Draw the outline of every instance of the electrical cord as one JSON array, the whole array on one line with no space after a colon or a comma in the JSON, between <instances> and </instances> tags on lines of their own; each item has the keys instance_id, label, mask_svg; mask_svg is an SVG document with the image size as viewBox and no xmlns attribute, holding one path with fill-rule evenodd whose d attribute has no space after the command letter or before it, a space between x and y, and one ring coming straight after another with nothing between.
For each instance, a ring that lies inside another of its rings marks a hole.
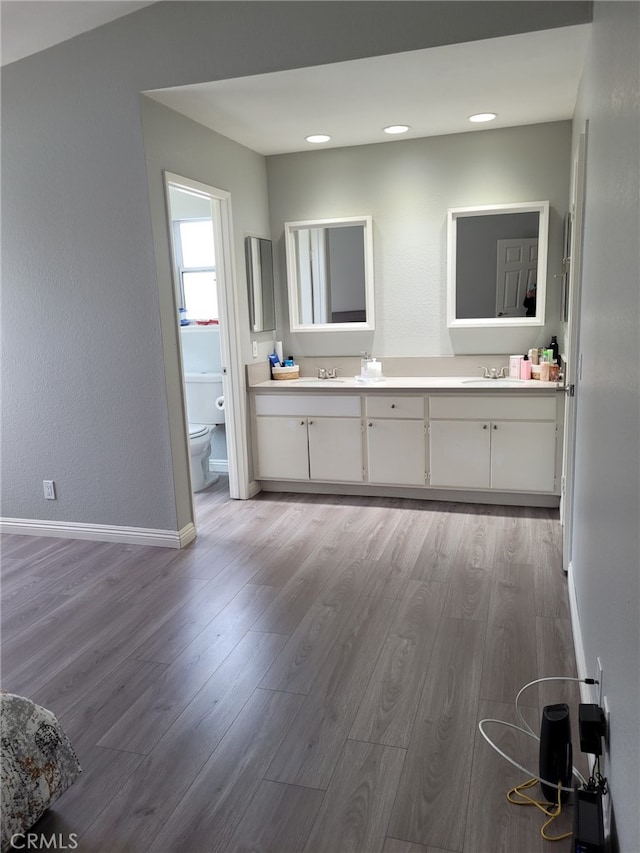
<instances>
[{"instance_id":1,"label":"electrical cord","mask_svg":"<svg viewBox=\"0 0 640 853\"><path fill-rule=\"evenodd\" d=\"M486 723L495 723L516 730L539 742L539 738L525 720L519 706L519 699L525 691L536 684L549 681L573 681L591 685L599 683L596 679L556 676L537 679L525 684L519 691L515 699L515 709L522 726L496 719L486 718L478 722L479 731L490 746L510 763L522 772L531 777L528 781L511 789L507 794L507 801L517 805L532 805L540 809L549 818L540 829L542 837L549 841L558 841L571 836L571 832L558 836L550 836L545 831L561 813L561 792L573 793L573 788L563 787L559 781L546 780L526 769L503 751L491 739L483 728ZM542 803L524 794L523 790L531 787L539 782L557 790L557 801L554 811L550 811L546 803ZM582 784L586 788L606 787L606 781L599 773L599 758L594 765L592 774L588 782L576 767L572 765L572 773ZM518 796L520 800L513 799Z\"/></svg>"},{"instance_id":2,"label":"electrical cord","mask_svg":"<svg viewBox=\"0 0 640 853\"><path fill-rule=\"evenodd\" d=\"M537 784L537 779L532 778L527 781L511 789L506 795L509 802L516 805L531 806L535 806L547 816L548 820L541 826L540 833L543 838L548 841L559 841L571 836L573 832L567 832L558 836L552 836L547 834L546 830L561 814L562 810L560 786L558 786L558 792L557 801L554 805L555 811L550 811L546 802L541 802L530 797L522 791ZM520 800L513 799L516 796L520 797Z\"/></svg>"},{"instance_id":3,"label":"electrical cord","mask_svg":"<svg viewBox=\"0 0 640 853\"><path fill-rule=\"evenodd\" d=\"M592 685L599 683L595 680L590 678L583 679L572 677L557 676L538 679L532 681L524 685L517 694L515 704L516 712L524 727L518 726L501 720L487 718L480 721L478 725L479 731L490 746L507 761L527 775L548 786L555 789L558 785L557 781L550 781L542 778L531 771L523 767L499 748L491 739L484 730L484 723L494 723L517 730L538 741L540 740L523 718L518 703L520 697L525 690L536 684L547 681L574 681ZM584 777L576 767L572 766L573 775L586 787L587 783ZM574 788L560 786L560 791L572 793Z\"/></svg>"}]
</instances>

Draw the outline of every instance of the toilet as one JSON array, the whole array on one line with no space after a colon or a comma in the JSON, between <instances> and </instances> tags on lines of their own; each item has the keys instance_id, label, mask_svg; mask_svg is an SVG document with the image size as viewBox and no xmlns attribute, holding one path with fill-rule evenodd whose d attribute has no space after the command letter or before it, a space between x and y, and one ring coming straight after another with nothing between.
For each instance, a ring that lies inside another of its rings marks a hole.
<instances>
[{"instance_id":1,"label":"toilet","mask_svg":"<svg viewBox=\"0 0 640 853\"><path fill-rule=\"evenodd\" d=\"M211 436L217 425L225 422L222 375L218 373L185 373L186 402L189 425L189 435L192 487L194 492L199 492L216 482L219 474L209 471L209 458L211 454Z\"/></svg>"}]
</instances>

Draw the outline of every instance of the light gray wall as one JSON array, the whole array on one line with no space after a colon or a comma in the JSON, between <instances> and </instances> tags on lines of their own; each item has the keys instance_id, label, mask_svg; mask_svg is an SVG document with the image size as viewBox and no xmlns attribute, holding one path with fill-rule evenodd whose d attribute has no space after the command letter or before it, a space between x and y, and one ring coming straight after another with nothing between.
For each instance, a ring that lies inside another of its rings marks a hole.
<instances>
[{"instance_id":1,"label":"light gray wall","mask_svg":"<svg viewBox=\"0 0 640 853\"><path fill-rule=\"evenodd\" d=\"M575 124L577 135L588 121L582 300L580 332L582 374L577 383L577 418L573 570L587 669L594 674L598 655L604 667L604 692L611 708L610 763L607 768L622 853L637 853L639 840L638 787L640 760L640 680L639 676L640 570L640 400L638 367L640 363L640 260L638 250L640 181L639 4L604 2L595 4L592 32Z\"/></svg>"},{"instance_id":2,"label":"light gray wall","mask_svg":"<svg viewBox=\"0 0 640 853\"><path fill-rule=\"evenodd\" d=\"M163 322L168 393L176 393L175 403L170 408L170 426L174 449L174 473L176 490L180 489L179 507L189 508L187 470L184 464L183 449L185 431L180 404L180 368L174 357L176 327L170 244L167 223L163 171L169 171L231 193L234 249L236 298L240 320L240 345L246 361L251 358L248 301L244 247L244 237L252 233L269 237L266 173L264 157L144 96L141 107L158 282ZM272 333L252 334L253 339L272 341ZM216 439L216 451L223 457L218 444L219 435Z\"/></svg>"},{"instance_id":3,"label":"light gray wall","mask_svg":"<svg viewBox=\"0 0 640 853\"><path fill-rule=\"evenodd\" d=\"M181 395L174 390L179 368L177 332L168 330L167 296L158 290L138 93L150 89L266 72L589 21L589 3L516 3L477 4L372 2L237 2L161 2L2 68L2 168L3 348L2 512L3 516L178 530L189 517L180 471L187 463L179 446L175 410L181 407ZM41 479L57 480L58 501L43 501Z\"/></svg>"},{"instance_id":4,"label":"light gray wall","mask_svg":"<svg viewBox=\"0 0 640 853\"><path fill-rule=\"evenodd\" d=\"M378 356L437 356L454 354L526 352L530 347L548 344L551 335L560 333L560 288L553 275L561 269L563 224L569 197L571 125L569 121L353 147L267 157L270 214L280 311L278 326L283 332L287 350L301 356L324 355L357 355L364 349ZM457 207L540 200L550 201L550 225L547 323L542 329L448 329L446 321L446 263L447 209ZM372 215L376 298L376 332L288 333L284 239L284 222L293 220Z\"/></svg>"}]
</instances>

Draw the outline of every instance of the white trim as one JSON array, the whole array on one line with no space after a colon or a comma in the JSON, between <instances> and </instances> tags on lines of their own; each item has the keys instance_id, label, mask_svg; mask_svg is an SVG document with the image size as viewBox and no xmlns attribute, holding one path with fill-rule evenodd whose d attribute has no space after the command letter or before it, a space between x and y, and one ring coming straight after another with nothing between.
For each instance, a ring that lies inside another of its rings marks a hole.
<instances>
[{"instance_id":1,"label":"white trim","mask_svg":"<svg viewBox=\"0 0 640 853\"><path fill-rule=\"evenodd\" d=\"M375 331L375 298L373 236L373 220L370 215L285 222L285 244L290 332L300 332ZM298 276L298 267L295 234L299 230L324 226L331 227L363 225L365 286L365 300L366 322L328 323L304 323L300 321L298 293L299 289Z\"/></svg>"},{"instance_id":2,"label":"white trim","mask_svg":"<svg viewBox=\"0 0 640 853\"><path fill-rule=\"evenodd\" d=\"M227 459L219 459L209 458L209 472L228 473L229 469L229 464Z\"/></svg>"},{"instance_id":3,"label":"white trim","mask_svg":"<svg viewBox=\"0 0 640 853\"><path fill-rule=\"evenodd\" d=\"M239 328L239 300L236 276L231 196L229 192L165 170L164 177L167 198L169 185L209 198L212 209L212 218L215 235L217 276L220 313L220 337L222 360L223 390L226 401L226 430L228 457L229 492L231 498L249 499L249 466L247 444L243 426L246 422L246 394Z\"/></svg>"},{"instance_id":4,"label":"white trim","mask_svg":"<svg viewBox=\"0 0 640 853\"><path fill-rule=\"evenodd\" d=\"M35 519L1 518L0 523L0 532L13 534L99 541L126 544L136 544L181 549L195 539L196 531L192 522L179 531L139 528L133 527L40 520Z\"/></svg>"},{"instance_id":5,"label":"white trim","mask_svg":"<svg viewBox=\"0 0 640 853\"><path fill-rule=\"evenodd\" d=\"M545 325L546 296L548 272L549 201L537 201L454 208L449 209L447 213L447 328L490 328L539 327ZM488 318L456 319L456 268L457 246L457 221L459 217L492 215L498 213L516 213L526 213L530 212L539 214L537 297L536 315L532 317Z\"/></svg>"},{"instance_id":6,"label":"white trim","mask_svg":"<svg viewBox=\"0 0 640 853\"><path fill-rule=\"evenodd\" d=\"M568 586L570 613L577 672L579 678L594 678L597 674L588 670L582 637L574 578L574 569L572 561L568 567ZM580 683L581 701L586 704L597 703L599 699L599 686Z\"/></svg>"}]
</instances>

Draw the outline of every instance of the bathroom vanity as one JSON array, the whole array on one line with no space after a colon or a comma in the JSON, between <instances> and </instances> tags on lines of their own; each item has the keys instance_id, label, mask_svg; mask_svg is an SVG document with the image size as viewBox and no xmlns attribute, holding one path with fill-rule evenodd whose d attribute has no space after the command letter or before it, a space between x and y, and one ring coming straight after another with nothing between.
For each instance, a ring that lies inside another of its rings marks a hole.
<instances>
[{"instance_id":1,"label":"bathroom vanity","mask_svg":"<svg viewBox=\"0 0 640 853\"><path fill-rule=\"evenodd\" d=\"M465 377L400 377L363 385L355 379L325 380L307 378L286 382L264 381L250 388L255 476L266 490L309 491L380 495L398 495L427 499L547 506L559 505L564 396L561 384L535 381L481 380Z\"/></svg>"}]
</instances>

